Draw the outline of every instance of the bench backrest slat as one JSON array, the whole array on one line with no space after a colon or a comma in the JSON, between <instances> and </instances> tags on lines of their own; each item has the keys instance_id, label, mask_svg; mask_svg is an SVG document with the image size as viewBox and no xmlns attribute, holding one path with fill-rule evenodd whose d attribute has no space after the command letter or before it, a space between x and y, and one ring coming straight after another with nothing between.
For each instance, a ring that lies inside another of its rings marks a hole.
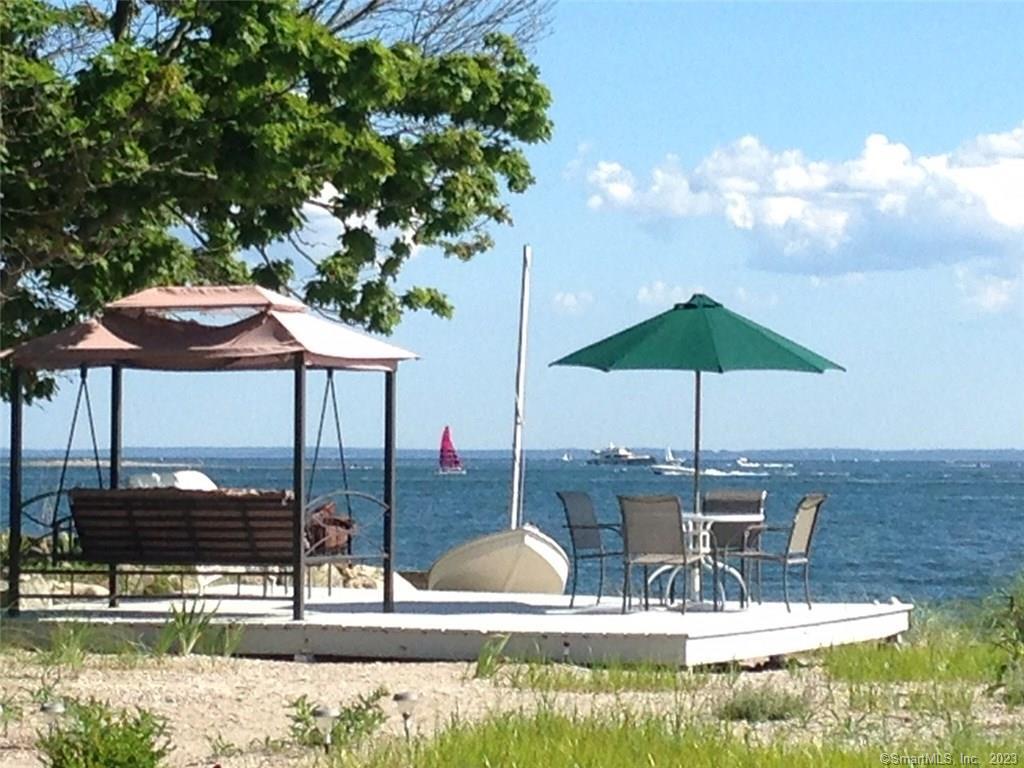
<instances>
[{"instance_id":1,"label":"bench backrest slat","mask_svg":"<svg viewBox=\"0 0 1024 768\"><path fill-rule=\"evenodd\" d=\"M212 491L191 491L171 488L129 489L75 489L70 492L70 504L84 561L110 564L177 565L287 565L292 564L294 539L292 493L285 491L243 491L232 489Z\"/></svg>"}]
</instances>

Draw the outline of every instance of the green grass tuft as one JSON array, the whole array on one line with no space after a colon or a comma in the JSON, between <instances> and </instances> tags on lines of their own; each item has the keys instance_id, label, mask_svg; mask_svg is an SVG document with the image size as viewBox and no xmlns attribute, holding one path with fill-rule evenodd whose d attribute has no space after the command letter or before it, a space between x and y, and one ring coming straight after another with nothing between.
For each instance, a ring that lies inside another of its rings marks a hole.
<instances>
[{"instance_id":1,"label":"green grass tuft","mask_svg":"<svg viewBox=\"0 0 1024 768\"><path fill-rule=\"evenodd\" d=\"M451 766L471 766L497 768L629 768L635 767L740 768L860 768L879 765L879 752L909 754L936 752L934 743L889 743L860 747L832 742L787 743L784 739L759 742L722 725L676 724L671 718L609 711L582 715L562 714L544 708L538 712L497 714L477 724L455 718L432 738L418 740L411 746L415 759L411 761L409 748L392 741L369 753L337 755L331 765L337 768L405 768L413 763L418 768L447 768ZM1019 752L1020 732L996 738L985 738L969 730L948 734L941 749L988 756L989 752Z\"/></svg>"},{"instance_id":2,"label":"green grass tuft","mask_svg":"<svg viewBox=\"0 0 1024 768\"><path fill-rule=\"evenodd\" d=\"M560 664L542 662L508 665L498 680L514 688L547 692L608 693L631 691L656 692L685 692L697 690L705 686L709 679L707 674L684 670L674 666L651 664L603 664L590 667L577 667Z\"/></svg>"},{"instance_id":3,"label":"green grass tuft","mask_svg":"<svg viewBox=\"0 0 1024 768\"><path fill-rule=\"evenodd\" d=\"M967 681L982 683L993 683L1006 654L976 628L967 622L947 614L929 614L924 611L903 645L879 645L871 643L839 646L822 653L825 670L835 679L856 683L873 682L906 682L921 681L944 682Z\"/></svg>"},{"instance_id":4,"label":"green grass tuft","mask_svg":"<svg viewBox=\"0 0 1024 768\"><path fill-rule=\"evenodd\" d=\"M767 686L756 687L752 686L744 686L734 691L728 699L715 712L722 720L758 722L780 721L806 717L809 711L808 701L802 696Z\"/></svg>"},{"instance_id":5,"label":"green grass tuft","mask_svg":"<svg viewBox=\"0 0 1024 768\"><path fill-rule=\"evenodd\" d=\"M482 679L494 677L505 662L503 654L511 636L505 634L492 637L483 643L479 652L473 674L473 678Z\"/></svg>"}]
</instances>

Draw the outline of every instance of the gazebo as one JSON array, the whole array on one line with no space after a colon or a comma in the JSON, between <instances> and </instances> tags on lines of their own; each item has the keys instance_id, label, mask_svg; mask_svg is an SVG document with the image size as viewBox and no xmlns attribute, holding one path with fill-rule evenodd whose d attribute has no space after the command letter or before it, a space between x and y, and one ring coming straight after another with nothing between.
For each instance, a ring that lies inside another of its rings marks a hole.
<instances>
[{"instance_id":1,"label":"gazebo","mask_svg":"<svg viewBox=\"0 0 1024 768\"><path fill-rule=\"evenodd\" d=\"M294 371L293 479L290 499L293 585L293 619L300 620L305 615L303 562L304 510L305 387L307 369L370 371L384 373L384 468L382 498L383 512L383 611L394 610L395 438L396 383L398 362L415 358L415 354L315 315L303 303L257 286L153 287L108 304L100 316L3 352L12 364L10 456L10 553L8 606L12 615L18 615L20 595L22 524L23 375L28 370L67 370L109 367L111 372L109 488L120 489L122 441L122 370L131 369L162 371L245 371L290 370ZM181 317L186 313L228 311L247 315L227 324L212 325ZM112 585L116 586L116 563L110 567Z\"/></svg>"}]
</instances>

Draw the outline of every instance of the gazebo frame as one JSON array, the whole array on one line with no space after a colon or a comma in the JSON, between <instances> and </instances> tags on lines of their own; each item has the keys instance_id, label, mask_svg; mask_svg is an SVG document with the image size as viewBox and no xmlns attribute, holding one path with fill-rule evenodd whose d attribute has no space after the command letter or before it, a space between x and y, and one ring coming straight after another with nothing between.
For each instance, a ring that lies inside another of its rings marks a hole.
<instances>
[{"instance_id":1,"label":"gazebo frame","mask_svg":"<svg viewBox=\"0 0 1024 768\"><path fill-rule=\"evenodd\" d=\"M291 367L293 371L293 475L292 479L293 587L293 619L303 620L305 608L305 577L303 565L305 490L305 464L306 370L311 367L339 370L382 370L381 364L327 365L307 351L291 352ZM23 395L24 373L35 368L17 364L17 350L14 350L12 369L12 395L10 407L9 519L10 524L8 590L7 608L10 616L18 616L20 611L20 580L22 569L22 533ZM411 353L391 347L403 355L393 359L393 366L384 369L384 465L383 488L383 612L394 612L394 563L396 472L396 393L398 360L414 357ZM109 367L111 373L110 412L109 487L113 489L121 488L123 368L133 366L118 362L108 365L84 361L78 361L82 368ZM189 368L184 366L165 367L146 365L147 370L231 370L230 366ZM117 565L111 565L109 570L110 594L116 595ZM279 362L273 365L245 365L244 370L280 370L284 367ZM250 289L281 303L293 301L258 289ZM237 306L272 308L273 304L237 304ZM240 288L193 290L236 291ZM129 300L122 300L107 308L116 308ZM236 305L222 304L218 308Z\"/></svg>"}]
</instances>

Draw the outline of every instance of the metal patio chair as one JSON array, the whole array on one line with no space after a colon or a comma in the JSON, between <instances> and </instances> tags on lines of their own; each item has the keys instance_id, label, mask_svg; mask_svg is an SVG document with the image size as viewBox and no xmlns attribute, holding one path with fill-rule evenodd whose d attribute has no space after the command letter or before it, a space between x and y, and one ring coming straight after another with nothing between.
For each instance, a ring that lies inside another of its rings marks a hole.
<instances>
[{"instance_id":1,"label":"metal patio chair","mask_svg":"<svg viewBox=\"0 0 1024 768\"><path fill-rule=\"evenodd\" d=\"M598 604L602 596L605 576L605 560L610 557L619 557L623 554L622 550L609 551L604 548L602 530L612 531L621 536L620 526L612 524L602 524L598 521L591 498L587 493L579 491L559 491L555 493L562 503L566 517L566 524L570 534L573 568L570 607L573 607L577 589L579 560L597 560L600 568L597 600Z\"/></svg>"},{"instance_id":2,"label":"metal patio chair","mask_svg":"<svg viewBox=\"0 0 1024 768\"><path fill-rule=\"evenodd\" d=\"M812 606L809 587L809 562L811 546L820 510L828 495L821 493L806 494L798 503L791 526L778 526L758 525L749 527L747 534L747 544L736 556L754 561L756 569L757 591L758 603L762 602L761 575L761 563L766 562L778 562L782 569L784 598L788 612L791 611L788 589L788 568L794 565L802 565L805 600L810 610ZM788 532L787 546L783 552L770 552L750 546L751 537L755 536L760 537L761 533L773 531Z\"/></svg>"},{"instance_id":3,"label":"metal patio chair","mask_svg":"<svg viewBox=\"0 0 1024 768\"><path fill-rule=\"evenodd\" d=\"M756 516L761 519L759 523L717 521L711 524L715 553L716 567L721 567L734 576L738 574L731 568L726 568L728 559L736 556L745 548L760 549L760 532L755 530L748 540L747 533L752 526L763 523L767 490L722 489L709 491L702 495L701 514L721 516L735 515ZM740 571L738 576L741 596L740 605L744 605L748 596L746 561L740 559Z\"/></svg>"},{"instance_id":4,"label":"metal patio chair","mask_svg":"<svg viewBox=\"0 0 1024 768\"><path fill-rule=\"evenodd\" d=\"M693 546L694 533L684 527L680 502L677 496L620 496L618 498L622 519L624 575L622 612L625 613L631 598L631 571L635 564L644 568L644 607L649 609L649 568L653 566L664 572L683 567L698 567L707 553L703 546ZM684 578L682 609L685 613L689 578ZM706 539L707 531L701 531L698 535Z\"/></svg>"}]
</instances>

